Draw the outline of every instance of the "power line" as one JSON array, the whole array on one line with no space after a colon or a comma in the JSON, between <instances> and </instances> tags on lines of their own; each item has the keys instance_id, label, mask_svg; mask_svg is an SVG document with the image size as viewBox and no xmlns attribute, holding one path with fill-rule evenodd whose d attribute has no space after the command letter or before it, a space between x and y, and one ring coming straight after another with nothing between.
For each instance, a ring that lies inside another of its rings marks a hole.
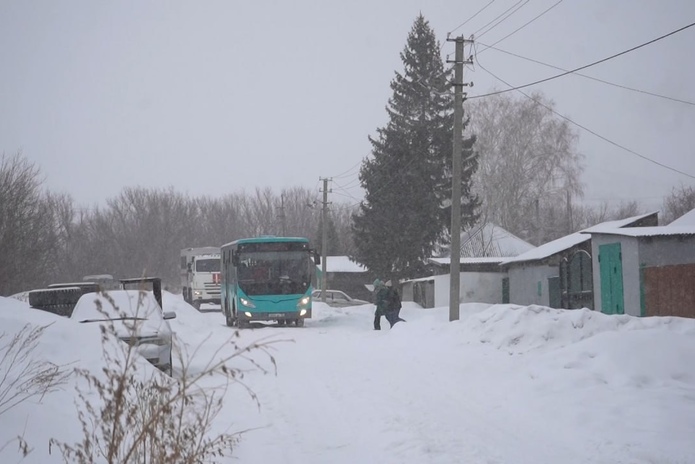
<instances>
[{"instance_id":1,"label":"power line","mask_svg":"<svg viewBox=\"0 0 695 464\"><path fill-rule=\"evenodd\" d=\"M557 6L565 0L559 0L554 4L535 17L512 32L498 40L492 44L493 46L497 44L518 32L538 19ZM490 46L478 52L480 53L484 52L486 49L492 47Z\"/></svg>"},{"instance_id":2,"label":"power line","mask_svg":"<svg viewBox=\"0 0 695 464\"><path fill-rule=\"evenodd\" d=\"M607 61L626 54L661 40L689 28L695 26L695 22L688 25L637 46L636 46L624 51L591 63L560 74L543 79L530 83L515 87L511 86L511 88L486 94L468 97L469 99L473 99L485 97L508 92L514 90L518 90L552 80L596 65Z\"/></svg>"},{"instance_id":3,"label":"power line","mask_svg":"<svg viewBox=\"0 0 695 464\"><path fill-rule=\"evenodd\" d=\"M345 188L347 190L353 189L359 186L360 186L360 181L359 177L358 177L347 183L348 184L342 187Z\"/></svg>"},{"instance_id":4,"label":"power line","mask_svg":"<svg viewBox=\"0 0 695 464\"><path fill-rule=\"evenodd\" d=\"M448 33L449 35L452 34L461 27L463 26L473 19L479 14L489 7L496 0L491 0L491 1L479 10L472 16L467 19L467 20L460 24L455 28Z\"/></svg>"},{"instance_id":5,"label":"power line","mask_svg":"<svg viewBox=\"0 0 695 464\"><path fill-rule=\"evenodd\" d=\"M617 143L598 133L586 127L559 113L552 108L546 105L517 88L511 88L510 90L516 90L527 98L542 106L566 121L617 147L625 151L654 164L685 176L695 179L695 176L682 171L645 156L635 151ZM488 70L478 61L478 66L493 77L508 86L513 87L513 86L497 76L495 74Z\"/></svg>"},{"instance_id":6,"label":"power line","mask_svg":"<svg viewBox=\"0 0 695 464\"><path fill-rule=\"evenodd\" d=\"M347 173L351 172L354 169L359 166L362 162L361 160L354 165L345 171L341 173L336 176L333 176L333 178L338 178L345 177ZM349 176L353 175L355 174L349 174Z\"/></svg>"},{"instance_id":7,"label":"power line","mask_svg":"<svg viewBox=\"0 0 695 464\"><path fill-rule=\"evenodd\" d=\"M651 92L615 83L581 73L575 72L572 74L582 77L606 84L612 86L648 95L681 103L695 106L695 103L685 100ZM528 61L542 65L559 70L569 72L569 71L561 67L523 56L489 45L479 44L487 47L479 52L477 53L480 54L484 51L490 49L503 53Z\"/></svg>"},{"instance_id":8,"label":"power line","mask_svg":"<svg viewBox=\"0 0 695 464\"><path fill-rule=\"evenodd\" d=\"M531 0L519 0L519 1L503 12L490 22L481 28L475 31L473 35L476 39L483 36L492 30L511 16L528 3ZM496 21L499 17L503 17L500 20L487 29L487 26ZM486 28L486 30L479 35L477 33ZM503 16L508 12L513 9L507 16Z\"/></svg>"}]
</instances>

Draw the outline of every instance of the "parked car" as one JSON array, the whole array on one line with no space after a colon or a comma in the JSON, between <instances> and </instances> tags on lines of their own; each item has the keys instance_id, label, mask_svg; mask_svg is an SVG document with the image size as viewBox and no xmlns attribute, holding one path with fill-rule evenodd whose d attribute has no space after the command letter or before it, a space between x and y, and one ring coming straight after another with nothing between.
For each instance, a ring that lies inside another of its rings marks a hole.
<instances>
[{"instance_id":1,"label":"parked car","mask_svg":"<svg viewBox=\"0 0 695 464\"><path fill-rule=\"evenodd\" d=\"M370 302L352 298L342 291L338 290L326 290L326 304L333 307L343 307L370 304ZM312 293L312 298L317 301L321 301L321 290L314 290Z\"/></svg>"},{"instance_id":2,"label":"parked car","mask_svg":"<svg viewBox=\"0 0 695 464\"><path fill-rule=\"evenodd\" d=\"M69 318L78 322L87 324L112 322L117 336L122 340L136 347L137 352L159 369L170 375L172 366L172 332L168 320L175 318L176 312L163 312L152 292L141 292L137 290L113 290L108 292L108 298L99 293L86 293L79 298Z\"/></svg>"}]
</instances>

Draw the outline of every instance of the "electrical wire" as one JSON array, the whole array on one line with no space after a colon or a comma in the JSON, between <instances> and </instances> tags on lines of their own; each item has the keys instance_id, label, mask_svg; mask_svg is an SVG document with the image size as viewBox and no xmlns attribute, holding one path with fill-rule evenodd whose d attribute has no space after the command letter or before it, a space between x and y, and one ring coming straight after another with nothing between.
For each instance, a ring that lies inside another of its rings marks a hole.
<instances>
[{"instance_id":1,"label":"electrical wire","mask_svg":"<svg viewBox=\"0 0 695 464\"><path fill-rule=\"evenodd\" d=\"M542 83L565 76L610 60L626 54L666 38L689 28L695 26L695 22L688 25L639 45L624 51L583 66L565 72L560 74L543 79L530 83L504 90L493 92L486 94L468 97L470 99L482 98L493 95L504 93L515 90L519 90L524 88Z\"/></svg>"},{"instance_id":2,"label":"electrical wire","mask_svg":"<svg viewBox=\"0 0 695 464\"><path fill-rule=\"evenodd\" d=\"M693 102L677 98L655 93L618 84L584 74L576 72L572 74L582 77L602 83L612 86L627 90L677 102L689 105L695 106L695 102ZM478 54L479 54L486 50L491 49L503 53L528 61L549 67L557 70L569 72L569 71L563 68L537 60L513 53L493 46L480 43L479 45L486 46L485 50L481 50Z\"/></svg>"},{"instance_id":3,"label":"electrical wire","mask_svg":"<svg viewBox=\"0 0 695 464\"><path fill-rule=\"evenodd\" d=\"M493 43L492 46L493 46L499 43L513 35L532 23L563 2L565 0L559 0L554 4L532 19L515 30ZM486 49L492 47L488 45L488 47L480 51L479 53L483 53Z\"/></svg>"},{"instance_id":4,"label":"electrical wire","mask_svg":"<svg viewBox=\"0 0 695 464\"><path fill-rule=\"evenodd\" d=\"M527 98L550 111L564 120L582 129L612 145L617 147L642 159L666 169L688 177L695 180L695 176L657 161L615 142L583 125L578 123L554 110L553 108L546 105L517 88L513 88L513 86L487 69L476 59L481 69L482 69L493 77L511 88L510 90L516 90Z\"/></svg>"},{"instance_id":5,"label":"electrical wire","mask_svg":"<svg viewBox=\"0 0 695 464\"><path fill-rule=\"evenodd\" d=\"M511 16L527 4L531 0L519 0L519 1L506 10L500 15L494 19L485 26L479 29L473 34L476 39L483 36L492 30ZM504 16L497 22L491 26L492 27L487 28L488 25L496 21L500 16ZM481 30L485 31L479 34L478 34ZM508 11L513 9L514 10L510 12ZM506 16L503 15L509 12Z\"/></svg>"},{"instance_id":6,"label":"electrical wire","mask_svg":"<svg viewBox=\"0 0 695 464\"><path fill-rule=\"evenodd\" d=\"M449 32L448 35L450 35L473 19L479 14L481 13L491 5L496 0L491 0L491 1L479 10L472 16L467 19L467 20L460 24Z\"/></svg>"},{"instance_id":7,"label":"electrical wire","mask_svg":"<svg viewBox=\"0 0 695 464\"><path fill-rule=\"evenodd\" d=\"M345 171L335 176L333 176L333 178L337 178L348 177L353 175L355 174L347 174L352 171L362 163L362 161L360 161Z\"/></svg>"}]
</instances>

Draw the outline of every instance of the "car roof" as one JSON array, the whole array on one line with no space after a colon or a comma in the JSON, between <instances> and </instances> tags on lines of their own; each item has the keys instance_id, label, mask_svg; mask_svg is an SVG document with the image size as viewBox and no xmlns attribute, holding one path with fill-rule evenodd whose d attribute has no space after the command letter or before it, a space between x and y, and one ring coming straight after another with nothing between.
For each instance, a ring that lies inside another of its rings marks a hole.
<instances>
[{"instance_id":1,"label":"car roof","mask_svg":"<svg viewBox=\"0 0 695 464\"><path fill-rule=\"evenodd\" d=\"M114 290L103 293L99 293L93 292L82 295L76 304L70 318L79 320L92 319L114 318L124 316L135 316L150 319L154 318L157 319L162 319L162 311L154 296L151 292L135 290Z\"/></svg>"}]
</instances>

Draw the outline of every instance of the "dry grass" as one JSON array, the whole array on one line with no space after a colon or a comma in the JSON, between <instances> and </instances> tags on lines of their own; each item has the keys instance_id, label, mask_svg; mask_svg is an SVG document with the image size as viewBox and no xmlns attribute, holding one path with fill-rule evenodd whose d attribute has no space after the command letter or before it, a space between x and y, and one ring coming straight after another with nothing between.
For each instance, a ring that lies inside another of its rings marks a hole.
<instances>
[{"instance_id":1,"label":"dry grass","mask_svg":"<svg viewBox=\"0 0 695 464\"><path fill-rule=\"evenodd\" d=\"M54 364L38 358L36 351L43 333L49 326L34 326L27 324L18 332L11 336L3 332L0 337L0 416L22 403L29 400L41 402L45 395L60 388L67 380L71 373L68 367ZM21 435L6 442L0 447L0 451L4 450L9 444L16 441L20 452L24 457L30 453L30 447Z\"/></svg>"},{"instance_id":2,"label":"dry grass","mask_svg":"<svg viewBox=\"0 0 695 464\"><path fill-rule=\"evenodd\" d=\"M146 463L150 464L195 463L214 463L221 457L231 455L242 431L213 433L213 422L222 408L227 388L233 383L241 384L260 408L258 398L243 381L244 371L231 365L234 360L246 360L255 369L268 370L249 355L254 352L261 353L274 371L276 362L270 352L271 345L282 340L267 340L246 345L238 345L238 331L214 352L209 361L201 368L199 362L194 370L191 361L199 354L199 348L186 358L180 349L176 353L182 369L175 379L155 370L142 368L142 362L134 347L118 340L111 325L103 325L101 331L105 362L102 372L97 373L84 369L75 369L79 378L76 404L82 431L81 441L71 444L52 440L51 444L59 448L66 463L90 464L97 462L112 464ZM212 378L219 381L217 387L204 386L203 379Z\"/></svg>"}]
</instances>

